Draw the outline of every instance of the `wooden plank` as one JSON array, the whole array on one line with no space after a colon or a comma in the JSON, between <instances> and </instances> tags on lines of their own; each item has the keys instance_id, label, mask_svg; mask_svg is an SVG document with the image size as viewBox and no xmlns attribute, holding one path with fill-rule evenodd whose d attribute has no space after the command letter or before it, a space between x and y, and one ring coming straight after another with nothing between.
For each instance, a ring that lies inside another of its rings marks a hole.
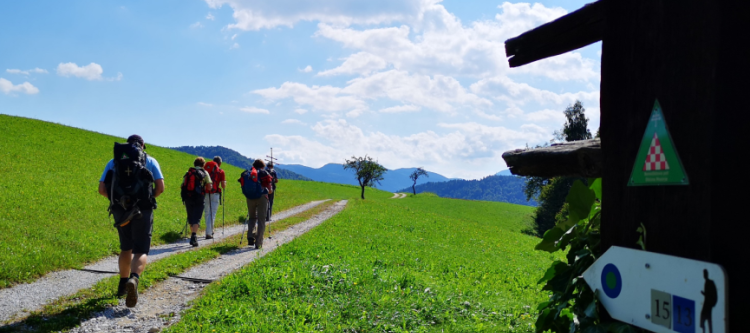
<instances>
[{"instance_id":1,"label":"wooden plank","mask_svg":"<svg viewBox=\"0 0 750 333\"><path fill-rule=\"evenodd\" d=\"M510 67L518 67L539 60L571 51L602 40L604 25L604 18L601 1L597 1L586 5L578 10L510 39L505 41L506 56L510 57L509 61Z\"/></svg>"},{"instance_id":2,"label":"wooden plank","mask_svg":"<svg viewBox=\"0 0 750 333\"><path fill-rule=\"evenodd\" d=\"M518 149L505 152L502 157L510 168L511 173L515 175L544 177L571 176L597 178L603 174L602 165L602 156L600 140L594 139L554 144L549 147L530 149Z\"/></svg>"}]
</instances>

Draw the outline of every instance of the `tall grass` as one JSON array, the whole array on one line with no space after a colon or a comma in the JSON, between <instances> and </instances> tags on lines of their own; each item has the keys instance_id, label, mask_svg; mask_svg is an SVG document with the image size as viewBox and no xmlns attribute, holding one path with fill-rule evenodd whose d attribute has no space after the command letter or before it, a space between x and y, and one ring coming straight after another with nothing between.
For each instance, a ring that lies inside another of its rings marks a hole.
<instances>
[{"instance_id":1,"label":"tall grass","mask_svg":"<svg viewBox=\"0 0 750 333\"><path fill-rule=\"evenodd\" d=\"M0 192L0 289L16 283L31 281L50 271L77 267L119 252L117 233L107 212L108 200L97 193L99 179L106 163L112 159L113 142L125 142L125 139L47 122L14 116L0 115L0 150L2 154ZM195 156L149 144L147 136L147 153L158 160L165 178L166 192L158 198L152 245L173 241L184 227L186 214L179 195L179 188L184 174L192 164ZM356 197L358 188L312 182L280 180L274 209L277 211L318 199ZM228 190L226 194L225 223L236 223L239 216L247 215L245 200L236 181L242 170L224 163L223 168L227 174ZM221 225L222 209L217 217Z\"/></svg>"}]
</instances>

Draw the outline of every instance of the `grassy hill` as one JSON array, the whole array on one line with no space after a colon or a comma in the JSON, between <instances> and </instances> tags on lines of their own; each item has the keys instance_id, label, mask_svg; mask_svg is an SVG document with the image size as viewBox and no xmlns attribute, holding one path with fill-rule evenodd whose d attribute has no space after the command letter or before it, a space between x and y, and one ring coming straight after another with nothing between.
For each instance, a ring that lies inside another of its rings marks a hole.
<instances>
[{"instance_id":1,"label":"grassy hill","mask_svg":"<svg viewBox=\"0 0 750 333\"><path fill-rule=\"evenodd\" d=\"M0 232L0 289L19 282L28 282L50 271L78 267L106 256L119 253L118 238L107 211L108 201L97 192L99 178L107 161L111 159L114 141L125 142L125 138L121 138L28 118L0 115L0 147L4 160L0 167L3 180L0 184ZM184 174L191 165L195 156L150 144L146 136L147 153L158 160L165 178L166 191L158 200L153 233L153 244L168 242L177 238L185 223L186 214L179 195L179 188ZM275 208L280 210L317 199L357 197L358 189L351 186L287 180L280 180ZM224 164L228 180L228 190L226 196L225 223L237 222L239 217L246 215L246 204L236 180L242 170L229 164ZM382 196L389 197L389 193L368 189L368 197L380 192Z\"/></svg>"},{"instance_id":2,"label":"grassy hill","mask_svg":"<svg viewBox=\"0 0 750 333\"><path fill-rule=\"evenodd\" d=\"M177 324L169 328L165 332L195 332L199 331L234 332L495 332L534 332L535 306L549 297L537 283L549 264L549 259L563 256L532 250L539 239L519 233L529 222L533 207L494 202L481 202L440 198L428 193L401 199L352 200L344 211L301 237L208 287Z\"/></svg>"}]
</instances>

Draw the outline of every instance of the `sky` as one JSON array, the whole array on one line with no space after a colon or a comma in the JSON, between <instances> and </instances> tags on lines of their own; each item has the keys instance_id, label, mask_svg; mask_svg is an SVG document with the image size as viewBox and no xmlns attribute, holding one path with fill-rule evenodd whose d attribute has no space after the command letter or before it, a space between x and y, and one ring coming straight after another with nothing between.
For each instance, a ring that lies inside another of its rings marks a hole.
<instances>
[{"instance_id":1,"label":"sky","mask_svg":"<svg viewBox=\"0 0 750 333\"><path fill-rule=\"evenodd\" d=\"M600 43L517 68L509 68L504 49L504 41L582 7L587 1L544 1L533 3L493 1L425 0L275 0L49 1L2 1L0 7L0 113L39 119L122 137L138 133L150 144L169 147L190 145L225 146L255 159L269 154L271 148L281 164L301 164L316 168L328 163L340 163L353 156L371 156L389 169L419 167L453 178L477 179L508 168L501 157L503 151L546 143L564 124L563 110L577 100L583 101L592 134L599 127Z\"/></svg>"}]
</instances>

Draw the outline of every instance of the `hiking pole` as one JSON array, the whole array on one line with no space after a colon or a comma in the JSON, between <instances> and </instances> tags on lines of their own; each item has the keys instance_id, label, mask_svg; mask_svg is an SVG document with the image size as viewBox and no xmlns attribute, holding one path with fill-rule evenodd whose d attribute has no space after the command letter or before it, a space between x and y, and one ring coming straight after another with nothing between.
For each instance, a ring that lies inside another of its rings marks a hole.
<instances>
[{"instance_id":1,"label":"hiking pole","mask_svg":"<svg viewBox=\"0 0 750 333\"><path fill-rule=\"evenodd\" d=\"M243 224L243 229L240 235L240 240L239 247L241 247L242 241L242 239L244 235L245 231L245 228L248 224L249 226L249 211L248 214L246 218L245 224Z\"/></svg>"},{"instance_id":2,"label":"hiking pole","mask_svg":"<svg viewBox=\"0 0 750 333\"><path fill-rule=\"evenodd\" d=\"M224 236L225 226L224 222L225 220L225 206L224 191L223 191L221 192L220 193L220 197L222 208L222 236Z\"/></svg>"},{"instance_id":3,"label":"hiking pole","mask_svg":"<svg viewBox=\"0 0 750 333\"><path fill-rule=\"evenodd\" d=\"M215 217L213 213L214 213L212 209L212 199L210 191L208 194L209 204L209 215L211 218L212 243L216 242L215 241L215 239L213 237L213 226L215 221ZM206 219L207 225L207 232L208 230L208 219Z\"/></svg>"}]
</instances>

